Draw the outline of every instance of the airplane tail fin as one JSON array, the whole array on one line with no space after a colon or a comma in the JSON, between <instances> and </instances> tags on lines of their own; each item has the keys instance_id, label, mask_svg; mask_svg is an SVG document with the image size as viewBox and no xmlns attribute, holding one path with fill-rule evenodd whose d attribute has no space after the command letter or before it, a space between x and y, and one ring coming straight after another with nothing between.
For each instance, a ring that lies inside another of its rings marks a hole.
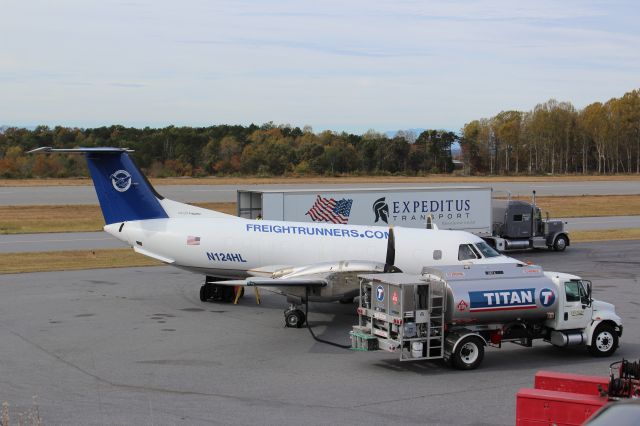
<instances>
[{"instance_id":1,"label":"airplane tail fin","mask_svg":"<svg viewBox=\"0 0 640 426\"><path fill-rule=\"evenodd\" d=\"M43 147L30 151L30 153L81 153L85 156L104 218L107 225L120 222L150 219L169 218L167 212L160 202L165 198L158 194L146 178L135 165L128 154L131 150L120 148L94 148L56 149L49 147Z\"/></svg>"}]
</instances>

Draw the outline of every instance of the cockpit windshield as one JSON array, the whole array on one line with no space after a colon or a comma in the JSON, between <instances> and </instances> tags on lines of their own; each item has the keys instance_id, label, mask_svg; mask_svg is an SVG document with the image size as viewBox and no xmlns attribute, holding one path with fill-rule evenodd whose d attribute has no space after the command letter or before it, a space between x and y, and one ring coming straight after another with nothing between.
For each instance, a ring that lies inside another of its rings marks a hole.
<instances>
[{"instance_id":1,"label":"cockpit windshield","mask_svg":"<svg viewBox=\"0 0 640 426\"><path fill-rule=\"evenodd\" d=\"M500 253L499 253L485 242L482 242L475 244L476 248L480 251L485 258L488 258L500 256Z\"/></svg>"}]
</instances>

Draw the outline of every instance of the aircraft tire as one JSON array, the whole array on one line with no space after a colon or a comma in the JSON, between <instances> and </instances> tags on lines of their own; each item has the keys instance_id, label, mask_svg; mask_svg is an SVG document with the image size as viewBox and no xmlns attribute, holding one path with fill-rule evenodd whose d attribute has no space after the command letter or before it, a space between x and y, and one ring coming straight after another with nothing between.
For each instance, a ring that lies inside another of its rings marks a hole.
<instances>
[{"instance_id":1,"label":"aircraft tire","mask_svg":"<svg viewBox=\"0 0 640 426\"><path fill-rule=\"evenodd\" d=\"M201 303L202 302L206 302L208 299L208 295L207 286L206 284L201 286L199 294Z\"/></svg>"},{"instance_id":2,"label":"aircraft tire","mask_svg":"<svg viewBox=\"0 0 640 426\"><path fill-rule=\"evenodd\" d=\"M306 320L305 313L298 309L292 309L285 311L285 323L286 327L295 328L301 328L304 324Z\"/></svg>"},{"instance_id":3,"label":"aircraft tire","mask_svg":"<svg viewBox=\"0 0 640 426\"><path fill-rule=\"evenodd\" d=\"M222 295L222 301L225 303L232 303L234 300L235 296L234 287L232 286L224 286L220 285L219 291L221 291Z\"/></svg>"}]
</instances>

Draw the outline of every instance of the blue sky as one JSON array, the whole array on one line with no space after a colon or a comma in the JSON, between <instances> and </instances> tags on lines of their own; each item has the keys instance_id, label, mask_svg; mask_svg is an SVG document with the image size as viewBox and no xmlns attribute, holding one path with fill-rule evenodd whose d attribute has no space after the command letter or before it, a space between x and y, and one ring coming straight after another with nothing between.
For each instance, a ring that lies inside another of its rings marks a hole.
<instances>
[{"instance_id":1,"label":"blue sky","mask_svg":"<svg viewBox=\"0 0 640 426\"><path fill-rule=\"evenodd\" d=\"M140 127L146 126L278 123L360 133L370 129L381 131L410 128L441 128L457 130L469 121L510 109L528 110L550 98L572 102L578 109L594 101L604 101L640 86L640 5L633 1L363 1L241 1L170 1L4 0L0 30L0 124L23 125L43 124L88 127L115 124Z\"/></svg>"}]
</instances>

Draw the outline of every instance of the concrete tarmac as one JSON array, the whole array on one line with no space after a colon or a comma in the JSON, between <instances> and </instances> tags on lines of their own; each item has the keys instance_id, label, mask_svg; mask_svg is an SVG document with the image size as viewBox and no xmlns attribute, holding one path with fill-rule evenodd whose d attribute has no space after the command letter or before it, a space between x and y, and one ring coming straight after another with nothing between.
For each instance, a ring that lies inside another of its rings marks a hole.
<instances>
[{"instance_id":1,"label":"concrete tarmac","mask_svg":"<svg viewBox=\"0 0 640 426\"><path fill-rule=\"evenodd\" d=\"M437 187L476 186L492 187L497 191L509 191L515 196L519 195L530 196L532 190L536 190L539 196L562 195L621 195L640 194L640 181L590 181L586 180L582 182L499 182L466 184L442 183L431 183L383 184L379 183L371 184L334 185L320 184L283 184L261 185L160 185L156 187L159 193L168 198L182 202L236 202L236 189L257 190L273 190L296 189L300 190L333 189L344 189L356 187L368 188L403 187L409 188L430 186ZM93 186L57 186L55 187L0 187L0 205L23 205L42 204L46 205L77 204L98 204Z\"/></svg>"},{"instance_id":2,"label":"concrete tarmac","mask_svg":"<svg viewBox=\"0 0 640 426\"><path fill-rule=\"evenodd\" d=\"M103 232L61 233L44 233L30 234L0 235L0 253L19 252L33 252L67 250L85 250L120 248L127 247L125 244ZM613 217L592 217L563 219L567 224L567 231L609 229L640 228L640 216L617 216Z\"/></svg>"},{"instance_id":3,"label":"concrete tarmac","mask_svg":"<svg viewBox=\"0 0 640 426\"><path fill-rule=\"evenodd\" d=\"M32 395L37 395L41 416L47 425L234 424L301 425L352 424L359 425L420 424L511 425L515 423L515 394L519 388L532 386L535 372L541 369L606 376L610 361L640 358L640 260L640 240L577 244L565 252L523 252L515 256L538 263L548 269L576 273L593 281L594 297L614 303L626 326L619 351L610 359L591 358L583 348L560 349L538 342L531 349L508 344L502 349L488 349L481 368L468 372L452 370L439 362L399 363L393 354L352 352L313 341L307 330L283 328L284 297L264 294L263 304L256 306L249 290L239 305L203 303L198 300L199 276L168 267L159 267L0 275L0 401L10 402L12 415L31 406ZM310 322L321 337L347 344L349 327L357 321L354 305L311 304Z\"/></svg>"}]
</instances>

